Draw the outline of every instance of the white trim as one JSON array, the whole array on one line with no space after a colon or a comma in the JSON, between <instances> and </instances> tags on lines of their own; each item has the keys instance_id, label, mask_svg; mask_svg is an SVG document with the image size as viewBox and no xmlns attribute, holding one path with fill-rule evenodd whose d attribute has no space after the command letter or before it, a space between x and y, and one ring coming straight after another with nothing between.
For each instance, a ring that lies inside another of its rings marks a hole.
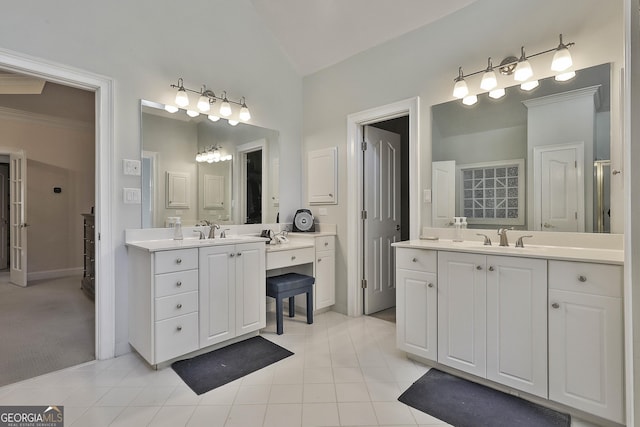
<instances>
[{"instance_id":1,"label":"white trim","mask_svg":"<svg viewBox=\"0 0 640 427\"><path fill-rule=\"evenodd\" d=\"M363 233L360 215L362 208L362 176L363 170L361 144L364 134L361 126L406 115L409 117L409 200L416 203L410 203L409 219L410 223L410 239L418 239L420 230L420 187L421 183L420 172L419 97L415 97L383 106L348 115L347 120L347 180L348 184L347 233L348 246L347 251L347 287L347 315L352 316L361 316L363 311L363 301L360 282L363 273L362 252L362 241Z\"/></svg>"},{"instance_id":2,"label":"white trim","mask_svg":"<svg viewBox=\"0 0 640 427\"><path fill-rule=\"evenodd\" d=\"M96 245L96 359L112 358L115 354L115 298L114 259L112 223L114 216L112 200L113 169L112 165L114 153L113 140L114 125L113 120L113 101L114 83L112 79L82 70L8 50L0 49L0 68L7 70L45 79L60 84L95 92L96 138L95 162L96 166L96 233L100 237Z\"/></svg>"},{"instance_id":3,"label":"white trim","mask_svg":"<svg viewBox=\"0 0 640 427\"><path fill-rule=\"evenodd\" d=\"M586 96L593 96L596 109L599 108L600 102L600 89L601 85L596 85L587 87L550 95L524 100L521 102L528 108L541 106L579 99L580 99Z\"/></svg>"},{"instance_id":4,"label":"white trim","mask_svg":"<svg viewBox=\"0 0 640 427\"><path fill-rule=\"evenodd\" d=\"M27 275L27 281L38 280L44 280L53 279L72 276L76 276L81 277L83 273L83 267L75 267L77 268L72 268L52 270L33 272L29 272Z\"/></svg>"},{"instance_id":5,"label":"white trim","mask_svg":"<svg viewBox=\"0 0 640 427\"><path fill-rule=\"evenodd\" d=\"M83 121L58 117L46 114L41 114L5 107L0 107L0 119L3 119L42 125L59 128L67 129L88 131L93 129L93 123L88 123Z\"/></svg>"},{"instance_id":6,"label":"white trim","mask_svg":"<svg viewBox=\"0 0 640 427\"><path fill-rule=\"evenodd\" d=\"M267 141L264 137L257 140L245 143L236 147L236 152L233 161L233 187L232 196L235 195L239 200L232 200L232 217L236 218L235 224L246 224L246 154L256 151L262 150L262 189L269 189L268 159L269 153ZM267 197L262 197L261 204L263 222L269 209Z\"/></svg>"}]
</instances>

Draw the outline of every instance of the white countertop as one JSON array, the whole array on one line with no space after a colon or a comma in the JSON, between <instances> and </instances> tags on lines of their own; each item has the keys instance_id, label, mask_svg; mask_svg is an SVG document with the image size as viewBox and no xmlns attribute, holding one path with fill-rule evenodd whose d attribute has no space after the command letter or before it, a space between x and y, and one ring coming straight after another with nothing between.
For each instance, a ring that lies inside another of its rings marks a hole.
<instances>
[{"instance_id":1,"label":"white countertop","mask_svg":"<svg viewBox=\"0 0 640 427\"><path fill-rule=\"evenodd\" d=\"M272 244L266 245L266 252L274 252L299 249L311 247L315 247L315 243L313 239L297 238L290 238L288 243Z\"/></svg>"},{"instance_id":2,"label":"white countertop","mask_svg":"<svg viewBox=\"0 0 640 427\"><path fill-rule=\"evenodd\" d=\"M474 241L455 242L447 239L437 240L414 240L392 243L394 247L474 253L547 259L608 264L623 265L624 261L624 251L611 249L532 245L525 244L525 248L518 248L512 243L507 247L501 247L494 243L492 246L484 246L482 242Z\"/></svg>"},{"instance_id":3,"label":"white countertop","mask_svg":"<svg viewBox=\"0 0 640 427\"><path fill-rule=\"evenodd\" d=\"M317 237L332 236L336 236L336 233L331 231L318 231L316 232L288 232L289 237L290 236L301 237L310 237L314 238Z\"/></svg>"},{"instance_id":4,"label":"white countertop","mask_svg":"<svg viewBox=\"0 0 640 427\"><path fill-rule=\"evenodd\" d=\"M165 239L137 241L127 242L127 246L133 247L151 252L167 250L194 248L223 245L230 245L242 243L264 242L268 239L257 236L245 235L237 235L235 236L229 236L225 238L205 239L190 238L181 240Z\"/></svg>"}]
</instances>

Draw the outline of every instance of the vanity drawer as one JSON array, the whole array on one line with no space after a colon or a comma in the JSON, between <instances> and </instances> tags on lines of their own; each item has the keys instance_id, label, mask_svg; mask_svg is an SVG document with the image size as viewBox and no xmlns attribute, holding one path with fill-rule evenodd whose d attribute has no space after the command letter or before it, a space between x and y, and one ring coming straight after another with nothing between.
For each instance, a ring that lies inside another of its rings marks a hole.
<instances>
[{"instance_id":1,"label":"vanity drawer","mask_svg":"<svg viewBox=\"0 0 640 427\"><path fill-rule=\"evenodd\" d=\"M162 297L186 292L197 291L198 289L198 269L195 270L183 271L172 273L159 274L155 276L155 297Z\"/></svg>"},{"instance_id":2,"label":"vanity drawer","mask_svg":"<svg viewBox=\"0 0 640 427\"><path fill-rule=\"evenodd\" d=\"M623 269L621 266L578 262L560 261L549 261L548 269L549 279L549 288L598 295L613 297L622 297Z\"/></svg>"},{"instance_id":3,"label":"vanity drawer","mask_svg":"<svg viewBox=\"0 0 640 427\"><path fill-rule=\"evenodd\" d=\"M322 236L324 237L320 237L316 238L316 251L333 250L335 250L335 237L333 236Z\"/></svg>"},{"instance_id":4,"label":"vanity drawer","mask_svg":"<svg viewBox=\"0 0 640 427\"><path fill-rule=\"evenodd\" d=\"M267 270L314 262L315 256L315 250L312 246L308 248L303 248L280 251L268 252L266 256L266 268Z\"/></svg>"},{"instance_id":5,"label":"vanity drawer","mask_svg":"<svg viewBox=\"0 0 640 427\"><path fill-rule=\"evenodd\" d=\"M198 349L198 313L191 313L186 315L176 317L161 321L155 322L155 354L156 364L184 354L194 351Z\"/></svg>"},{"instance_id":6,"label":"vanity drawer","mask_svg":"<svg viewBox=\"0 0 640 427\"><path fill-rule=\"evenodd\" d=\"M155 299L155 320L158 321L168 319L173 317L191 313L198 311L198 292L194 291L158 298Z\"/></svg>"},{"instance_id":7,"label":"vanity drawer","mask_svg":"<svg viewBox=\"0 0 640 427\"><path fill-rule=\"evenodd\" d=\"M160 274L170 272L194 269L198 269L198 249L194 248L192 249L186 249L163 251L159 251L155 253L155 273Z\"/></svg>"},{"instance_id":8,"label":"vanity drawer","mask_svg":"<svg viewBox=\"0 0 640 427\"><path fill-rule=\"evenodd\" d=\"M396 248L396 267L404 269L422 271L436 273L437 271L437 252L432 250L405 248Z\"/></svg>"}]
</instances>

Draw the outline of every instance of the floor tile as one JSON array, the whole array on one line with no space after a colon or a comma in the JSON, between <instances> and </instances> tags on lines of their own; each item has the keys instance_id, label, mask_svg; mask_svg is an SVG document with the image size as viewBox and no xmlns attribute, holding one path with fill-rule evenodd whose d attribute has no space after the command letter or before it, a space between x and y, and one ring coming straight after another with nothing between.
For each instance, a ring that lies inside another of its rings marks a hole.
<instances>
[{"instance_id":1,"label":"floor tile","mask_svg":"<svg viewBox=\"0 0 640 427\"><path fill-rule=\"evenodd\" d=\"M301 403L302 403L303 399L303 384L272 384L269 397L269 404Z\"/></svg>"},{"instance_id":2,"label":"floor tile","mask_svg":"<svg viewBox=\"0 0 640 427\"><path fill-rule=\"evenodd\" d=\"M305 427L328 426L340 426L340 422L338 412L338 408L336 403L304 403L303 406L302 425Z\"/></svg>"},{"instance_id":3,"label":"floor tile","mask_svg":"<svg viewBox=\"0 0 640 427\"><path fill-rule=\"evenodd\" d=\"M367 387L365 383L337 383L335 385L337 401L340 402L370 402L371 400Z\"/></svg>"},{"instance_id":4,"label":"floor tile","mask_svg":"<svg viewBox=\"0 0 640 427\"><path fill-rule=\"evenodd\" d=\"M161 407L149 406L145 406L143 407L127 407L120 413L110 425L110 427L136 427L145 426L149 424Z\"/></svg>"},{"instance_id":5,"label":"floor tile","mask_svg":"<svg viewBox=\"0 0 640 427\"><path fill-rule=\"evenodd\" d=\"M168 398L173 392L176 388L176 386L157 386L155 387L147 387L142 390L130 404L130 406L162 406L166 402Z\"/></svg>"},{"instance_id":6,"label":"floor tile","mask_svg":"<svg viewBox=\"0 0 640 427\"><path fill-rule=\"evenodd\" d=\"M108 427L114 419L125 409L124 407L110 406L101 407L93 406L81 415L71 426L74 427Z\"/></svg>"},{"instance_id":7,"label":"floor tile","mask_svg":"<svg viewBox=\"0 0 640 427\"><path fill-rule=\"evenodd\" d=\"M366 385L368 389L371 399L371 401L375 402L382 401L396 401L401 394L401 390L397 383L393 382L367 382Z\"/></svg>"},{"instance_id":8,"label":"floor tile","mask_svg":"<svg viewBox=\"0 0 640 427\"><path fill-rule=\"evenodd\" d=\"M338 408L341 425L348 426L357 426L378 425L372 404L369 402L364 402L362 403L338 403Z\"/></svg>"},{"instance_id":9,"label":"floor tile","mask_svg":"<svg viewBox=\"0 0 640 427\"><path fill-rule=\"evenodd\" d=\"M225 425L231 406L229 405L213 405L209 406L199 406L195 408L186 426L189 427L200 427L204 426L211 427L222 427Z\"/></svg>"},{"instance_id":10,"label":"floor tile","mask_svg":"<svg viewBox=\"0 0 640 427\"><path fill-rule=\"evenodd\" d=\"M334 383L333 370L330 366L327 367L313 367L305 368L303 372L304 374L304 383Z\"/></svg>"},{"instance_id":11,"label":"floor tile","mask_svg":"<svg viewBox=\"0 0 640 427\"><path fill-rule=\"evenodd\" d=\"M263 424L267 406L265 405L234 405L231 409L224 427L239 427L258 426L262 426Z\"/></svg>"},{"instance_id":12,"label":"floor tile","mask_svg":"<svg viewBox=\"0 0 640 427\"><path fill-rule=\"evenodd\" d=\"M411 424L416 422L408 406L399 402L374 402L373 405L377 419L380 424Z\"/></svg>"},{"instance_id":13,"label":"floor tile","mask_svg":"<svg viewBox=\"0 0 640 427\"><path fill-rule=\"evenodd\" d=\"M101 398L96 402L95 406L127 406L142 392L143 388L139 387L116 387L111 389Z\"/></svg>"},{"instance_id":14,"label":"floor tile","mask_svg":"<svg viewBox=\"0 0 640 427\"><path fill-rule=\"evenodd\" d=\"M302 424L302 403L298 404L280 404L268 405L264 422L264 427L300 427Z\"/></svg>"},{"instance_id":15,"label":"floor tile","mask_svg":"<svg viewBox=\"0 0 640 427\"><path fill-rule=\"evenodd\" d=\"M197 405L201 402L202 396L197 395L193 390L186 386L177 386L167 399L164 405L171 406L178 406L182 405L186 406Z\"/></svg>"},{"instance_id":16,"label":"floor tile","mask_svg":"<svg viewBox=\"0 0 640 427\"><path fill-rule=\"evenodd\" d=\"M245 405L264 404L268 403L271 385L242 385L239 389L234 402L234 405Z\"/></svg>"},{"instance_id":17,"label":"floor tile","mask_svg":"<svg viewBox=\"0 0 640 427\"><path fill-rule=\"evenodd\" d=\"M334 402L336 402L336 395L335 388L334 384L304 384L303 395L303 402L306 403Z\"/></svg>"},{"instance_id":18,"label":"floor tile","mask_svg":"<svg viewBox=\"0 0 640 427\"><path fill-rule=\"evenodd\" d=\"M175 427L186 426L193 414L197 406L164 406L158 411L150 422L148 427Z\"/></svg>"}]
</instances>

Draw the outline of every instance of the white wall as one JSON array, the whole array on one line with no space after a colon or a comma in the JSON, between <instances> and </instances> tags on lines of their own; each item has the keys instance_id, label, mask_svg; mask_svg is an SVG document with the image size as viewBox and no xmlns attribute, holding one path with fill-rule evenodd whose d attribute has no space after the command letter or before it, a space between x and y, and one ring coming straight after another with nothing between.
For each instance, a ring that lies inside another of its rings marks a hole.
<instances>
[{"instance_id":1,"label":"white wall","mask_svg":"<svg viewBox=\"0 0 640 427\"><path fill-rule=\"evenodd\" d=\"M9 2L4 4L0 18L0 47L104 75L115 80L115 129L113 201L116 214L113 220L113 245L115 249L116 319L116 345L118 354L128 350L127 337L127 255L124 243L124 229L140 227L141 221L140 206L122 204L122 187L139 187L140 177L122 176L122 158L140 159L140 135L139 102L140 98L166 103L172 102L175 92L168 86L182 76L187 86L197 89L204 83L217 92L226 90L233 99L245 95L255 124L280 131L282 179L286 186L280 197L284 219L291 218L300 201L300 183L302 82L255 12L249 0L195 0L185 3L163 0L147 0L135 1L62 0L54 2Z\"/></svg>"},{"instance_id":2,"label":"white wall","mask_svg":"<svg viewBox=\"0 0 640 427\"><path fill-rule=\"evenodd\" d=\"M574 0L559 2L552 0L531 1L525 0L485 0L475 3L439 21L357 55L347 60L304 78L304 137L305 151L338 145L339 191L340 198L336 206L327 206L327 216L322 218L324 222L337 224L340 235L337 244L337 310L347 312L347 263L358 260L346 260L347 188L346 115L416 96L420 96L421 112L419 119L422 169L420 189L430 188L431 139L431 121L430 106L451 100L452 85L460 65L468 72L484 69L489 55L497 62L509 54L517 54L523 44L530 53L545 50L558 44L558 33L563 33L566 41L577 42L572 51L576 69L612 61L612 92L617 94L623 47L622 0ZM542 56L541 62L531 61L540 78L551 76L548 66L549 56ZM620 127L612 126L613 138L616 146L611 158L619 164L621 160ZM431 225L430 205L420 204L422 225ZM612 123L617 123L619 106L612 102ZM612 184L620 194L623 180L619 177ZM469 80L470 86L479 84L479 78ZM613 202L623 203L621 194Z\"/></svg>"}]
</instances>

